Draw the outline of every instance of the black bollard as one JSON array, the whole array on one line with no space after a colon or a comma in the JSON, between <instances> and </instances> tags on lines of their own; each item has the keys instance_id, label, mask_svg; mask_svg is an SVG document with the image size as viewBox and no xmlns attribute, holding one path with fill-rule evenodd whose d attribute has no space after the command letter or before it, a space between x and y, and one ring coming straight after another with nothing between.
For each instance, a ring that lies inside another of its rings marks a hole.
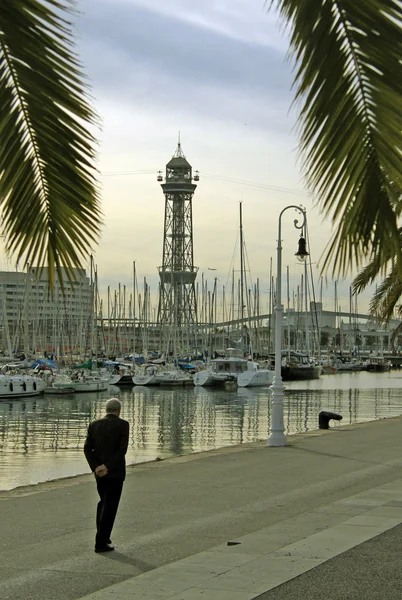
<instances>
[{"instance_id":1,"label":"black bollard","mask_svg":"<svg viewBox=\"0 0 402 600\"><path fill-rule=\"evenodd\" d=\"M343 417L339 414L334 412L328 411L320 411L319 416L319 429L329 429L329 421L331 420L335 420L340 421Z\"/></svg>"}]
</instances>

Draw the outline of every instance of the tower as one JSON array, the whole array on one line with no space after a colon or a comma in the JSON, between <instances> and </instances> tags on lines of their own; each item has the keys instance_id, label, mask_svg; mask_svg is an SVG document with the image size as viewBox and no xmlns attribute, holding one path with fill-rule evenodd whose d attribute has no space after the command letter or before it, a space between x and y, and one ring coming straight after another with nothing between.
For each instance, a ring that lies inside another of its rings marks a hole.
<instances>
[{"instance_id":1,"label":"tower","mask_svg":"<svg viewBox=\"0 0 402 600\"><path fill-rule=\"evenodd\" d=\"M193 239L192 200L194 192L197 186L192 182L199 180L198 170L193 176L191 166L183 154L179 137L177 149L172 158L166 165L165 181L161 185L165 198L164 232L162 266L158 268L160 280L160 287L158 313L158 324L162 325L168 325L184 328L195 325L197 321L197 309L195 287L195 282L198 269L193 262ZM160 183L164 181L160 171L157 178Z\"/></svg>"}]
</instances>

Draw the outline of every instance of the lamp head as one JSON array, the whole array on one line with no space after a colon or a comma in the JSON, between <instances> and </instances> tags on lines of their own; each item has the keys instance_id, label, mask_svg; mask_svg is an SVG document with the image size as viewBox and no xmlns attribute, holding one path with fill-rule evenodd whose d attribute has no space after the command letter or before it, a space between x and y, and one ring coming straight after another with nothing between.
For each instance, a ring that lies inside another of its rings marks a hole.
<instances>
[{"instance_id":1,"label":"lamp head","mask_svg":"<svg viewBox=\"0 0 402 600\"><path fill-rule=\"evenodd\" d=\"M309 255L306 248L306 240L302 235L299 239L298 244L298 250L295 254L295 255L298 259L298 260L302 262L306 260Z\"/></svg>"}]
</instances>

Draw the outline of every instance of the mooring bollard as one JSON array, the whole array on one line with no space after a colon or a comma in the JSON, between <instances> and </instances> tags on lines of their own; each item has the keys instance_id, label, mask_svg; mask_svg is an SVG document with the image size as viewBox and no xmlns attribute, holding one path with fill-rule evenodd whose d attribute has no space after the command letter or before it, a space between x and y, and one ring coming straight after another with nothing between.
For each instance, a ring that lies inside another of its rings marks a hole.
<instances>
[{"instance_id":1,"label":"mooring bollard","mask_svg":"<svg viewBox=\"0 0 402 600\"><path fill-rule=\"evenodd\" d=\"M329 429L329 421L331 420L335 420L340 421L343 417L339 414L334 412L328 411L320 411L319 416L319 429Z\"/></svg>"}]
</instances>

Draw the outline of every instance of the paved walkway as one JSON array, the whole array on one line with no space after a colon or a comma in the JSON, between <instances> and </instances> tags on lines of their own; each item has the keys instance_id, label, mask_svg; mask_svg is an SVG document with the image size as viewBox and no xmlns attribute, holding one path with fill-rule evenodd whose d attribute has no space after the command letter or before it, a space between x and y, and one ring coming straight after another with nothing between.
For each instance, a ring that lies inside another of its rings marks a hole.
<instances>
[{"instance_id":1,"label":"paved walkway","mask_svg":"<svg viewBox=\"0 0 402 600\"><path fill-rule=\"evenodd\" d=\"M259 596L257 600L324 600L400 600L402 596L402 579L400 571L401 543L402 527L398 526L364 543L281 585Z\"/></svg>"},{"instance_id":2,"label":"paved walkway","mask_svg":"<svg viewBox=\"0 0 402 600\"><path fill-rule=\"evenodd\" d=\"M288 448L267 448L265 444L253 444L138 466L130 470L113 537L117 547L114 553L98 555L93 552L94 514L96 495L93 477L87 476L0 494L1 509L0 536L8 542L0 550L0 587L3 599L96 600L249 600L349 599L400 599L402 595L400 568L400 538L402 518L402 419L398 418L292 437Z\"/></svg>"},{"instance_id":3,"label":"paved walkway","mask_svg":"<svg viewBox=\"0 0 402 600\"><path fill-rule=\"evenodd\" d=\"M289 600L335 598L340 599L402 599L402 577L400 573L402 527L393 528L402 523L402 479L396 482L380 486L253 533L236 539L224 544L87 596L84 600L169 600L254 600ZM371 546L364 547L364 542L375 539ZM377 537L385 531L391 535ZM337 562L330 560L341 555ZM321 572L317 565L325 565ZM346 552L353 547L355 552Z\"/></svg>"}]
</instances>

